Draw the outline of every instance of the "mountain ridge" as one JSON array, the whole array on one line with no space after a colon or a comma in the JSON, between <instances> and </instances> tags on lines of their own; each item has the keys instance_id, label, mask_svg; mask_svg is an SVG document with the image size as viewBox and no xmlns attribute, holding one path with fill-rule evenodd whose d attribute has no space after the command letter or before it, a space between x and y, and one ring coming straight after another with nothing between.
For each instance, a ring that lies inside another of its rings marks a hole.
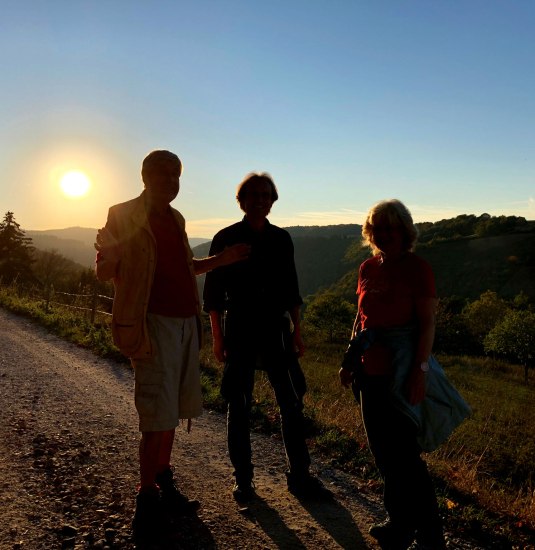
<instances>
[{"instance_id":1,"label":"mountain ridge","mask_svg":"<svg viewBox=\"0 0 535 550\"><path fill-rule=\"evenodd\" d=\"M492 290L509 299L522 291L535 301L535 222L512 216L494 218L485 214L481 216L465 215L433 223L417 224L420 231L420 237L417 252L431 263L436 276L438 293L440 297L456 295L468 299L474 299L487 290ZM354 300L358 266L370 253L361 247L361 226L356 224L340 224L325 226L292 226L285 228L291 234L294 244L296 264L303 298L326 290L343 296L349 300ZM93 244L97 230L92 228L73 227L58 230L26 231L26 235L32 238L35 247L41 249L56 249L59 253L84 267L93 267L95 255ZM190 244L196 256L203 257L208 255L211 240L191 237ZM202 290L204 278L198 277L199 290Z\"/></svg>"},{"instance_id":2,"label":"mountain ridge","mask_svg":"<svg viewBox=\"0 0 535 550\"><path fill-rule=\"evenodd\" d=\"M94 265L95 255L94 242L98 229L76 226L60 229L38 230L25 230L26 236L31 237L35 247L42 250L55 249L61 254L74 261L84 267L91 267ZM210 240L209 239L193 237L188 239L192 248Z\"/></svg>"}]
</instances>

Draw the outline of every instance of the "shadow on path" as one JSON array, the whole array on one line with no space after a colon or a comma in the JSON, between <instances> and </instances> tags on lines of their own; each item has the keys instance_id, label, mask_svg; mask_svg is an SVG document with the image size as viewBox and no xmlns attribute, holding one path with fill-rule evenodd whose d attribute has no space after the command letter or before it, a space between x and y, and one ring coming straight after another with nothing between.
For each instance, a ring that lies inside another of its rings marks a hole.
<instances>
[{"instance_id":1,"label":"shadow on path","mask_svg":"<svg viewBox=\"0 0 535 550\"><path fill-rule=\"evenodd\" d=\"M137 550L215 550L217 546L209 529L197 515L191 516L184 516L171 520L159 534L159 536L154 536L149 538L137 537L133 536L132 539L134 546Z\"/></svg>"},{"instance_id":2,"label":"shadow on path","mask_svg":"<svg viewBox=\"0 0 535 550\"><path fill-rule=\"evenodd\" d=\"M323 530L331 536L334 541L342 548L355 550L369 548L351 515L341 504L334 499L318 500L311 500L299 499L300 503ZM303 549L308 548L299 538L297 533L286 524L277 511L270 507L265 500L257 497L249 506L248 514L252 520L256 521L268 537L281 549Z\"/></svg>"},{"instance_id":3,"label":"shadow on path","mask_svg":"<svg viewBox=\"0 0 535 550\"><path fill-rule=\"evenodd\" d=\"M349 511L334 498L320 500L298 499L301 504L316 521L333 539L342 549L368 549L369 547L362 534Z\"/></svg>"}]
</instances>

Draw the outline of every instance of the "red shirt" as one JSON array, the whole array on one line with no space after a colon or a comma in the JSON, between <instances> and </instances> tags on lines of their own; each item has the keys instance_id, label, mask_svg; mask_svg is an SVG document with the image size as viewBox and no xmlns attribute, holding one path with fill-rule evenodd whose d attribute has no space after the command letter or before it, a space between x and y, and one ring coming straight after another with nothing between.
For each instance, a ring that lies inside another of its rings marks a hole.
<instances>
[{"instance_id":1,"label":"red shirt","mask_svg":"<svg viewBox=\"0 0 535 550\"><path fill-rule=\"evenodd\" d=\"M377 255L363 262L360 267L357 291L359 310L359 329L370 328L375 329L400 327L417 322L416 305L419 299L436 297L435 281L431 267L426 261L412 253L408 253L398 260L383 263L382 256ZM363 357L364 369L368 374L390 374L391 359L388 349L376 344L366 351Z\"/></svg>"},{"instance_id":2,"label":"red shirt","mask_svg":"<svg viewBox=\"0 0 535 550\"><path fill-rule=\"evenodd\" d=\"M148 307L148 312L171 317L190 317L196 314L195 287L196 281L191 275L187 262L187 256L183 238L173 217L170 212L167 216L149 216L150 226L156 241L157 259L153 282Z\"/></svg>"}]
</instances>

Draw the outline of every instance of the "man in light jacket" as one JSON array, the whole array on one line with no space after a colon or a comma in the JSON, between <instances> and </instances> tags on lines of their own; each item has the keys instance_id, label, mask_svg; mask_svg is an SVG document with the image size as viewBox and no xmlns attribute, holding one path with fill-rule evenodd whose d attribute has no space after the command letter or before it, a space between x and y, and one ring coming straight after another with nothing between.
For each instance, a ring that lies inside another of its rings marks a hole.
<instances>
[{"instance_id":1,"label":"man in light jacket","mask_svg":"<svg viewBox=\"0 0 535 550\"><path fill-rule=\"evenodd\" d=\"M241 244L228 248L209 258L195 259L189 246L183 216L170 205L179 192L182 163L176 155L168 151L158 150L149 154L143 161L142 176L145 188L139 197L110 208L106 226L98 231L95 246L97 250L96 273L99 280L113 280L115 291L112 322L114 342L123 354L130 358L135 374L135 401L141 434L139 454L140 466L140 483L133 524L134 531L140 535L152 534L161 524L162 506L179 513L195 512L199 505L198 501L189 500L181 494L175 483L170 463L175 431L180 419L191 419L202 414L202 405L198 353L200 345L200 306L195 275L247 258L249 247Z\"/></svg>"}]
</instances>

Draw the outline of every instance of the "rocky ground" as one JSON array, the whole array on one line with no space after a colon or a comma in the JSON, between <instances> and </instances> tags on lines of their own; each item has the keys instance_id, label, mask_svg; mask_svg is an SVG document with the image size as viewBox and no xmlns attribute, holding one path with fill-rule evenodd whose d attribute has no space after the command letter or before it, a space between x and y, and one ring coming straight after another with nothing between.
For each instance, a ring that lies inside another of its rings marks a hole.
<instances>
[{"instance_id":1,"label":"rocky ground","mask_svg":"<svg viewBox=\"0 0 535 550\"><path fill-rule=\"evenodd\" d=\"M281 441L255 433L253 443L258 498L245 510L240 509L231 495L231 469L226 452L224 419L220 414L206 412L194 425L189 435L184 425L179 428L173 457L183 493L200 500L202 505L195 517L174 519L163 540L135 545L130 530L137 479L137 420L133 404L133 373L127 366L104 360L61 340L27 320L0 310L0 549L110 548L253 549L372 549L377 547L367 534L368 525L383 516L378 492L360 480L328 467L318 456L313 457L315 472L335 494L331 501L300 501L287 492L284 475L285 461ZM448 547L476 550L481 547L448 533Z\"/></svg>"}]
</instances>

